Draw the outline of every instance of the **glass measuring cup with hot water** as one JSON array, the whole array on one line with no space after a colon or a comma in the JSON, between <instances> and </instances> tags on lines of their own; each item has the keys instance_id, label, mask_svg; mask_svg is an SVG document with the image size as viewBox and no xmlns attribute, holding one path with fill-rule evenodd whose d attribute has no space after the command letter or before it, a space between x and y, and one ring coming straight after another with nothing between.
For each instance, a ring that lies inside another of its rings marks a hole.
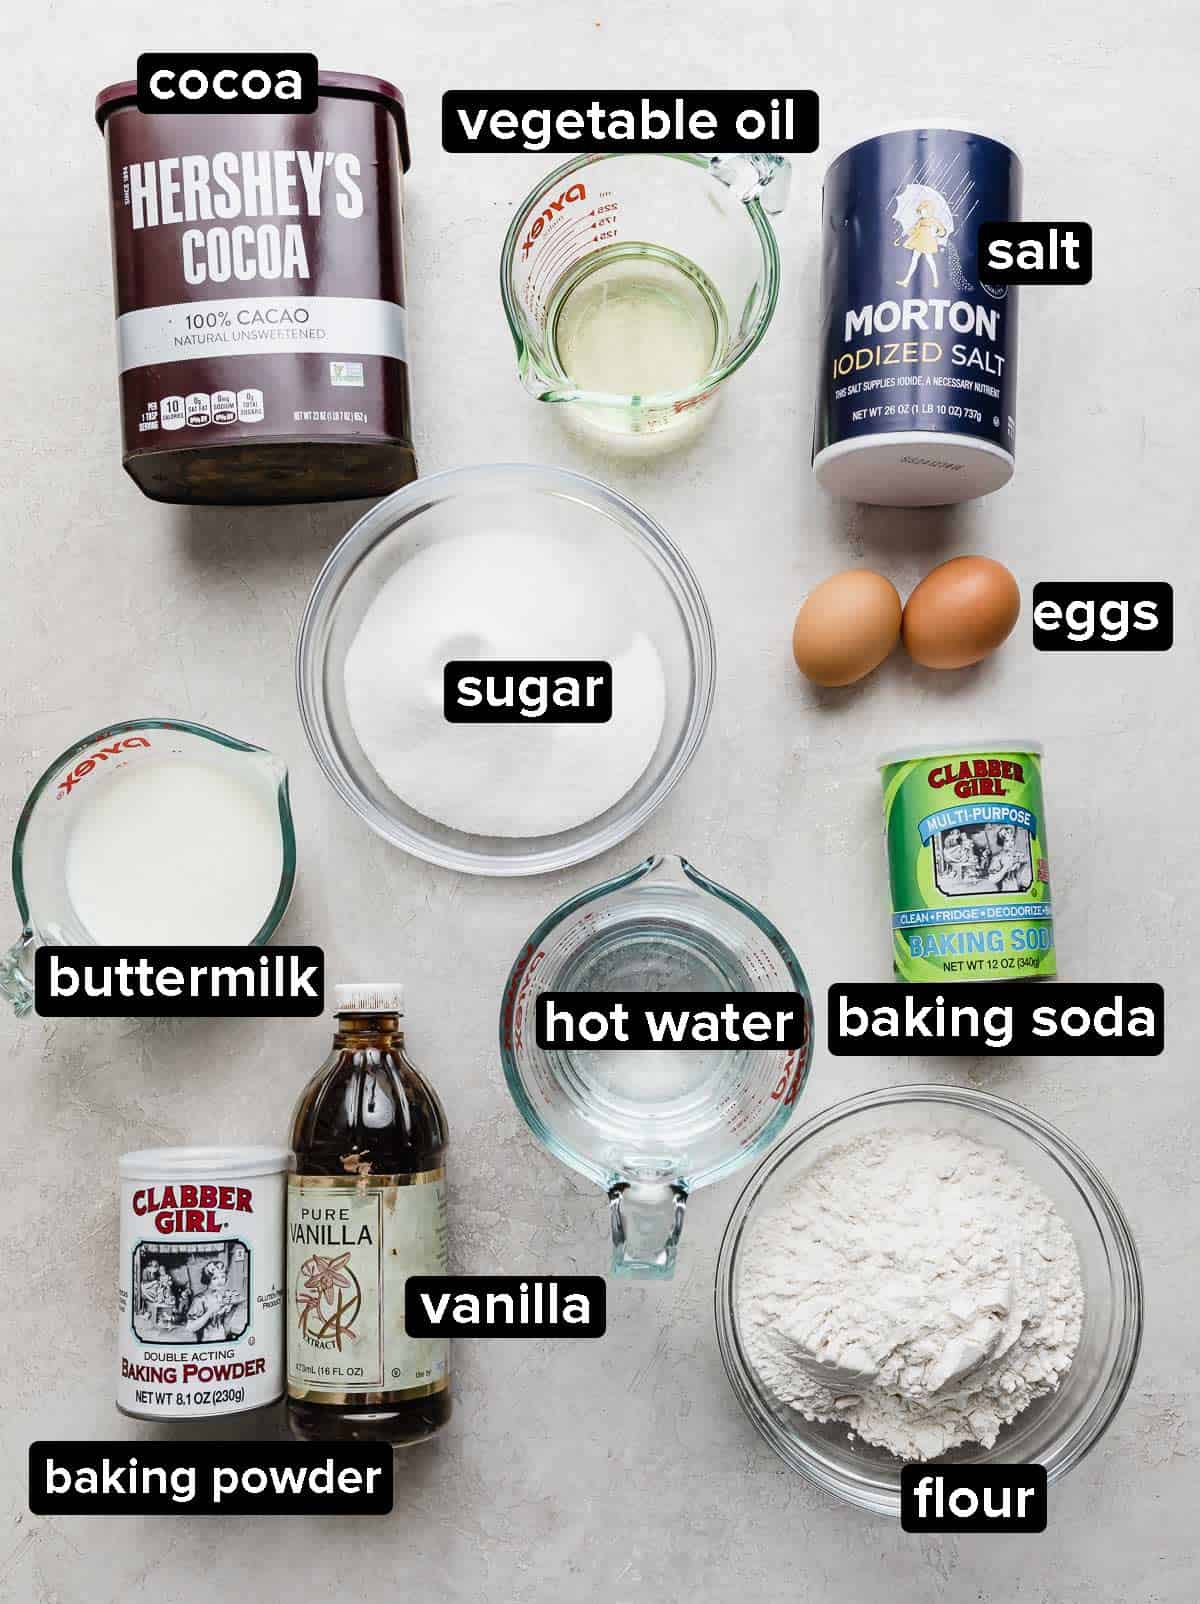
<instances>
[{"instance_id":1,"label":"glass measuring cup with hot water","mask_svg":"<svg viewBox=\"0 0 1200 1604\"><path fill-rule=\"evenodd\" d=\"M569 415L589 432L613 442L674 443L703 421L720 386L756 350L776 309L780 254L767 214L783 210L791 169L783 156L756 153L724 156L629 154L581 156L546 176L516 210L502 251L501 291L524 385L539 400L569 404Z\"/></svg>"},{"instance_id":2,"label":"glass measuring cup with hot water","mask_svg":"<svg viewBox=\"0 0 1200 1604\"><path fill-rule=\"evenodd\" d=\"M33 957L39 945L129 947L258 944L266 942L284 915L294 882L296 855L286 767L270 752L205 727L180 720L142 719L113 724L74 743L43 771L21 811L13 846L11 879L23 927L18 941L0 957L0 992L21 1016L33 1006Z\"/></svg>"},{"instance_id":3,"label":"glass measuring cup with hot water","mask_svg":"<svg viewBox=\"0 0 1200 1604\"><path fill-rule=\"evenodd\" d=\"M753 1158L782 1132L803 1087L811 1060L812 1006L804 973L783 936L762 913L676 856L656 856L562 904L533 932L512 967L501 1008L499 1045L509 1090L531 1131L553 1156L604 1188L609 1197L614 1274L672 1275L689 1192L725 1176ZM646 992L723 994L794 991L803 1014L803 1045L797 1049L669 1048L541 1049L536 1043L537 998L545 992L606 993Z\"/></svg>"}]
</instances>

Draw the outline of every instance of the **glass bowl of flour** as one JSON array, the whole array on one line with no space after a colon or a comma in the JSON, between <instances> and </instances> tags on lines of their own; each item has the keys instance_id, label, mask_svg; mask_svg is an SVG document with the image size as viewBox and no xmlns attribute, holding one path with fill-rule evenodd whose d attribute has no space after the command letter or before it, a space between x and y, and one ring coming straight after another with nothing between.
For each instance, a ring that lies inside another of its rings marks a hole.
<instances>
[{"instance_id":1,"label":"glass bowl of flour","mask_svg":"<svg viewBox=\"0 0 1200 1604\"><path fill-rule=\"evenodd\" d=\"M315 756L341 798L381 836L423 860L468 873L508 876L552 872L615 846L650 818L679 780L700 745L711 706L716 661L711 617L694 573L665 533L634 504L591 479L567 471L523 465L489 465L447 471L422 479L376 505L346 535L319 575L301 625L296 680L302 718ZM568 673L591 695L594 664L607 675L612 712L592 720L574 716ZM467 718L446 717L466 688ZM448 684L447 665L468 679ZM547 704L563 716L544 717Z\"/></svg>"},{"instance_id":2,"label":"glass bowl of flour","mask_svg":"<svg viewBox=\"0 0 1200 1604\"><path fill-rule=\"evenodd\" d=\"M718 1343L732 1389L758 1431L789 1466L852 1505L899 1518L901 1465L908 1462L1044 1464L1051 1482L1077 1464L1106 1430L1130 1386L1142 1335L1142 1283L1136 1248L1120 1207L1091 1162L1065 1136L1027 1110L989 1094L943 1086L906 1086L868 1094L831 1107L777 1144L751 1176L726 1227L715 1280Z\"/></svg>"}]
</instances>

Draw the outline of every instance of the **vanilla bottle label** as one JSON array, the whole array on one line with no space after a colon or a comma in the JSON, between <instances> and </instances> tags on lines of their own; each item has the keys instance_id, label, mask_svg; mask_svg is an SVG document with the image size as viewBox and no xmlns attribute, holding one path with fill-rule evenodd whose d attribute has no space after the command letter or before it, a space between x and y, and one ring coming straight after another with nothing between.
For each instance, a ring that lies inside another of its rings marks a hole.
<instances>
[{"instance_id":1,"label":"vanilla bottle label","mask_svg":"<svg viewBox=\"0 0 1200 1604\"><path fill-rule=\"evenodd\" d=\"M447 1223L444 1168L409 1175L352 1177L289 1176L287 1207L288 1391L291 1398L330 1403L388 1403L442 1391L449 1384L449 1344L447 1338L409 1338L404 1329L404 1288L409 1275L440 1275L447 1271Z\"/></svg>"}]
</instances>

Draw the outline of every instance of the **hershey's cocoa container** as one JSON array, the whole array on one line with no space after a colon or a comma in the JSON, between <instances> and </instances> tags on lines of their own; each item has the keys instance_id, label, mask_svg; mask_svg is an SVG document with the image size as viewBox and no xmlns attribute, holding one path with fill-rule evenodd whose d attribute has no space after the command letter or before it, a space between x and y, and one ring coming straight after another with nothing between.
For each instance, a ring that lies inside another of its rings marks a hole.
<instances>
[{"instance_id":1,"label":"hershey's cocoa container","mask_svg":"<svg viewBox=\"0 0 1200 1604\"><path fill-rule=\"evenodd\" d=\"M285 1389L284 1276L284 1200L290 1153L285 1147L176 1147L127 1153L120 1158L120 1263L118 1283L118 1409L144 1419L196 1419L243 1412L276 1402Z\"/></svg>"},{"instance_id":2,"label":"hershey's cocoa container","mask_svg":"<svg viewBox=\"0 0 1200 1604\"><path fill-rule=\"evenodd\" d=\"M223 504L304 502L384 495L417 477L411 434L403 250L403 173L410 161L403 100L398 90L381 79L322 71L316 113L201 115L139 112L134 82L112 85L98 95L95 114L108 150L124 465L145 495L162 502Z\"/></svg>"},{"instance_id":3,"label":"hershey's cocoa container","mask_svg":"<svg viewBox=\"0 0 1200 1604\"><path fill-rule=\"evenodd\" d=\"M1017 220L1021 212L1021 165L1012 148L963 122L939 120L886 131L843 150L828 167L823 186L821 230L821 330L813 463L817 483L835 496L881 505L945 505L988 494L1006 484L1014 471L1017 290L979 282L976 238L981 222Z\"/></svg>"}]
</instances>

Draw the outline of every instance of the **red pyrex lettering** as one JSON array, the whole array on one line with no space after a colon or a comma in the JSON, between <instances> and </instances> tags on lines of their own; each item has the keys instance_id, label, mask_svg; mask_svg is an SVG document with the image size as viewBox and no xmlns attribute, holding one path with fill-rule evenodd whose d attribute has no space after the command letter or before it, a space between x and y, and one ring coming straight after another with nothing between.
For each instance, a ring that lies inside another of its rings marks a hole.
<instances>
[{"instance_id":1,"label":"red pyrex lettering","mask_svg":"<svg viewBox=\"0 0 1200 1604\"><path fill-rule=\"evenodd\" d=\"M79 763L58 782L57 798L61 798L69 793L75 783L93 771L97 764L131 749L151 747L151 741L142 735L120 739L111 745L97 749Z\"/></svg>"},{"instance_id":2,"label":"red pyrex lettering","mask_svg":"<svg viewBox=\"0 0 1200 1604\"><path fill-rule=\"evenodd\" d=\"M530 228L522 244L522 255L526 257L546 225L569 203L586 199L586 187L581 183L576 183L564 191L555 199L550 201L545 210L539 214Z\"/></svg>"}]
</instances>

